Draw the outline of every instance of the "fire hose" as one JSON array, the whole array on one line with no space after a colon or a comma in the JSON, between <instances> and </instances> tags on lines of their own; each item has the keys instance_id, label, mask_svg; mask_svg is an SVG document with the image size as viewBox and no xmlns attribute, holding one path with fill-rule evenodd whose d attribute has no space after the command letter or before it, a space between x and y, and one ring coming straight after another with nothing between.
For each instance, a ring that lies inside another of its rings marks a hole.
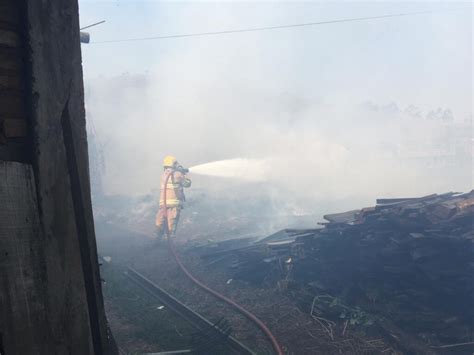
<instances>
[{"instance_id":1,"label":"fire hose","mask_svg":"<svg viewBox=\"0 0 474 355\"><path fill-rule=\"evenodd\" d=\"M228 304L236 309L258 326L269 340L277 355L283 355L284 353L276 338L266 325L252 313L234 301L207 286L192 275L187 269L181 261L174 247L174 246L169 228L166 228L167 231L168 243L169 248L176 262L185 275L194 283L202 289ZM164 215L167 221L167 186L169 179L173 173L169 173L166 177L164 183L163 203ZM168 227L168 222L164 224Z\"/></svg>"}]
</instances>

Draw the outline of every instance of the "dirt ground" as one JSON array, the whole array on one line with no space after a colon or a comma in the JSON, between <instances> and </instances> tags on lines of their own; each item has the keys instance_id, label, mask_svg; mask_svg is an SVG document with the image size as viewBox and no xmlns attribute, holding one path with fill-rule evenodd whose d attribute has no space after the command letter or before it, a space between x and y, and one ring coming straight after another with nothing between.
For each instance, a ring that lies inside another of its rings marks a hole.
<instances>
[{"instance_id":1,"label":"dirt ground","mask_svg":"<svg viewBox=\"0 0 474 355\"><path fill-rule=\"evenodd\" d=\"M181 259L187 268L199 279L214 289L239 303L260 318L272 331L287 354L397 354L395 350L378 335L370 336L362 334L356 326L352 326L343 320L337 322L312 316L304 311L291 291L279 289L276 285L267 285L259 287L235 280L230 280L225 271L204 265L200 259L190 253L183 254L179 252ZM172 256L166 243L157 243L143 236L135 235L114 226L97 225L99 250L103 256L107 254L116 263L133 267L196 311L215 323L223 318L230 322L233 336L260 354L273 354L270 343L256 326L229 306L197 287L182 273ZM151 348L155 351L160 345L141 333L147 330L134 331L134 320L122 317L124 305L119 302L106 291L105 296L107 311L112 330L120 343L120 339L127 338L127 351L135 352ZM170 349L170 343L161 348ZM183 348L176 344L171 348ZM179 342L183 339L178 338L173 340Z\"/></svg>"},{"instance_id":2,"label":"dirt ground","mask_svg":"<svg viewBox=\"0 0 474 355\"><path fill-rule=\"evenodd\" d=\"M174 350L190 348L191 344L190 340L196 331L187 323L168 310L157 300L129 281L125 276L123 266L112 264L104 261L101 269L102 277L105 281L103 285L104 300L107 319L118 346L122 353L128 354L156 352L167 350Z\"/></svg>"}]
</instances>

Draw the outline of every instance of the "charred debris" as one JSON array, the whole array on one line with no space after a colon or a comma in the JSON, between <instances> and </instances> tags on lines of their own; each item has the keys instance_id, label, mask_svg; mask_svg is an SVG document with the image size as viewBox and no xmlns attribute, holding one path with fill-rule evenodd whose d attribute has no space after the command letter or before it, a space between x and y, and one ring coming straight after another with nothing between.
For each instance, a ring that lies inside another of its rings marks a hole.
<instances>
[{"instance_id":1,"label":"charred debris","mask_svg":"<svg viewBox=\"0 0 474 355\"><path fill-rule=\"evenodd\" d=\"M205 265L225 272L229 280L240 280L262 287L271 287L291 295L301 309L320 321L330 337L333 327L356 327L363 332L381 335L402 346L407 352L424 353L443 351L471 352L473 348L474 307L474 191L464 194L456 193L436 194L420 198L378 199L376 206L325 216L319 228L302 230L284 230L262 239L237 239L191 248L190 252L197 253Z\"/></svg>"}]
</instances>

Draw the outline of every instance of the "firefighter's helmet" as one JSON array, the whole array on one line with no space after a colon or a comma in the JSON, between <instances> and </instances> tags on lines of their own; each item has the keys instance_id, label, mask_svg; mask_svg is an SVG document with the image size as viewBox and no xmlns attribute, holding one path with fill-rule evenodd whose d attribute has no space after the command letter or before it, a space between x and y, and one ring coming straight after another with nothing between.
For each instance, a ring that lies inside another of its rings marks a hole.
<instances>
[{"instance_id":1,"label":"firefighter's helmet","mask_svg":"<svg viewBox=\"0 0 474 355\"><path fill-rule=\"evenodd\" d=\"M168 156L165 157L163 161L163 166L166 167L173 167L177 162L177 161L176 157L168 155Z\"/></svg>"}]
</instances>

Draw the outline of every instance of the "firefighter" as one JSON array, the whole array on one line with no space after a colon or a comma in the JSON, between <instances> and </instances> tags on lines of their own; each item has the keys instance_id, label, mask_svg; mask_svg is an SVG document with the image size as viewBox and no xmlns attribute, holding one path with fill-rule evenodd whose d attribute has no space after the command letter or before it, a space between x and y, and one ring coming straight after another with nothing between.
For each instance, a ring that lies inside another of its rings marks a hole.
<instances>
[{"instance_id":1,"label":"firefighter","mask_svg":"<svg viewBox=\"0 0 474 355\"><path fill-rule=\"evenodd\" d=\"M186 174L190 171L181 166L175 157L171 156L165 156L163 163L164 171L161 178L160 193L159 209L156 217L157 235L160 239L168 236L173 236L176 231L180 213L185 201L184 188L187 188L191 186L191 181ZM165 205L165 189L166 191L166 208Z\"/></svg>"}]
</instances>

